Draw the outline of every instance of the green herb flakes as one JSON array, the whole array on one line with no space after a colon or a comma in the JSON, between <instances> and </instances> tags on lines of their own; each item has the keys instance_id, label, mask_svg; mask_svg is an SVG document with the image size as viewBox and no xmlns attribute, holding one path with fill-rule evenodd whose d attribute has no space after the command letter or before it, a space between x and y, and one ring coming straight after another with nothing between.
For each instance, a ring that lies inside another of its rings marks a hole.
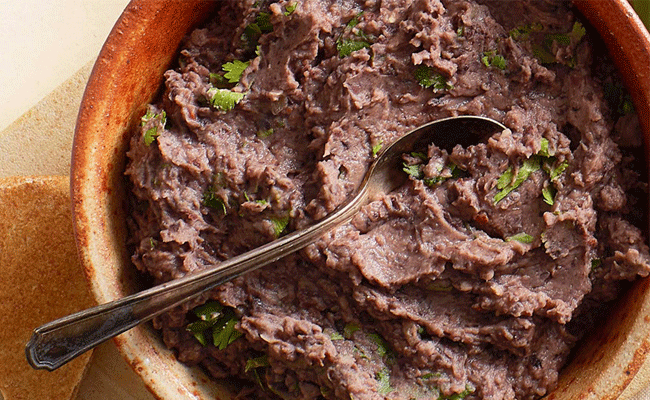
<instances>
[{"instance_id":1,"label":"green herb flakes","mask_svg":"<svg viewBox=\"0 0 650 400\"><path fill-rule=\"evenodd\" d=\"M441 74L437 72L431 67L421 64L415 69L414 76L421 87L426 88L431 88L435 91L448 90L454 87L446 81L448 80Z\"/></svg>"},{"instance_id":2,"label":"green herb flakes","mask_svg":"<svg viewBox=\"0 0 650 400\"><path fill-rule=\"evenodd\" d=\"M469 384L467 384L465 390L461 392L446 396L441 396L437 399L439 400L461 400L471 394L475 391L475 388Z\"/></svg>"},{"instance_id":3,"label":"green herb flakes","mask_svg":"<svg viewBox=\"0 0 650 400\"><path fill-rule=\"evenodd\" d=\"M235 327L238 321L233 315L228 318L223 325L216 324L213 328L213 342L214 346L221 350L225 349L227 346L243 335L241 332L236 330Z\"/></svg>"},{"instance_id":4,"label":"green herb flakes","mask_svg":"<svg viewBox=\"0 0 650 400\"><path fill-rule=\"evenodd\" d=\"M274 132L274 128L267 128L269 129L258 130L256 134L257 137L260 138L267 138L273 134Z\"/></svg>"},{"instance_id":5,"label":"green herb flakes","mask_svg":"<svg viewBox=\"0 0 650 400\"><path fill-rule=\"evenodd\" d=\"M208 344L206 334L211 331L212 340L212 344L219 349L222 350L244 334L234 329L238 321L233 309L224 307L219 303L214 300L194 309L193 312L198 320L187 325L186 329L204 346Z\"/></svg>"},{"instance_id":6,"label":"green herb flakes","mask_svg":"<svg viewBox=\"0 0 650 400\"><path fill-rule=\"evenodd\" d=\"M203 194L202 199L202 204L207 207L221 211L225 215L227 214L227 210L225 202L221 198L216 195L215 185L212 185L206 189Z\"/></svg>"},{"instance_id":7,"label":"green herb flakes","mask_svg":"<svg viewBox=\"0 0 650 400\"><path fill-rule=\"evenodd\" d=\"M501 190L495 195L493 200L495 204L502 200L511 192L516 189L534 172L540 169L540 156L534 156L525 160L518 170L516 176L514 176L514 172L512 167L508 168L497 181L497 188Z\"/></svg>"},{"instance_id":8,"label":"green herb flakes","mask_svg":"<svg viewBox=\"0 0 650 400\"><path fill-rule=\"evenodd\" d=\"M251 23L245 27L244 31L241 37L241 39L246 51L253 51L257 48L259 39L262 34L272 32L273 30L273 26L270 20L270 14L267 12L259 12L255 19L255 22Z\"/></svg>"},{"instance_id":9,"label":"green herb flakes","mask_svg":"<svg viewBox=\"0 0 650 400\"><path fill-rule=\"evenodd\" d=\"M372 147L371 151L372 153L372 157L375 158L383 146L383 144L384 143L380 142L373 146Z\"/></svg>"},{"instance_id":10,"label":"green herb flakes","mask_svg":"<svg viewBox=\"0 0 650 400\"><path fill-rule=\"evenodd\" d=\"M421 159L423 161L427 161L428 159L428 157L425 153L421 152L411 152L410 154L412 157Z\"/></svg>"},{"instance_id":11,"label":"green herb flakes","mask_svg":"<svg viewBox=\"0 0 650 400\"><path fill-rule=\"evenodd\" d=\"M151 109L148 109L145 115L141 119L141 126L145 126L148 122L158 118L160 123L146 130L143 136L143 140L146 146L150 146L156 139L160 134L158 131L159 126L165 127L167 123L166 113L164 110L159 114L154 113Z\"/></svg>"},{"instance_id":12,"label":"green herb flakes","mask_svg":"<svg viewBox=\"0 0 650 400\"><path fill-rule=\"evenodd\" d=\"M377 381L377 392L382 395L385 395L393 391L393 389L390 384L390 371L385 367L379 371L375 374L375 378Z\"/></svg>"},{"instance_id":13,"label":"green herb flakes","mask_svg":"<svg viewBox=\"0 0 650 400\"><path fill-rule=\"evenodd\" d=\"M509 36L513 39L519 41L528 40L531 33L536 32L542 31L544 29L542 23L536 22L538 23L529 24L512 29L509 33Z\"/></svg>"},{"instance_id":14,"label":"green herb flakes","mask_svg":"<svg viewBox=\"0 0 650 400\"><path fill-rule=\"evenodd\" d=\"M586 34L586 30L580 22L577 21L573 24L571 32L560 34L550 34L546 36L545 41L548 46L554 41L562 45L578 44Z\"/></svg>"},{"instance_id":15,"label":"green herb flakes","mask_svg":"<svg viewBox=\"0 0 650 400\"><path fill-rule=\"evenodd\" d=\"M296 10L297 6L297 2L292 2L287 5L286 4L284 15L287 16L291 15Z\"/></svg>"},{"instance_id":16,"label":"green herb flakes","mask_svg":"<svg viewBox=\"0 0 650 400\"><path fill-rule=\"evenodd\" d=\"M370 38L362 31L356 28L360 22L360 18L363 12L360 12L347 23L344 29L344 32L350 32L351 37L347 38L342 37L344 33L337 39L336 45L339 57L343 58L349 56L354 52L366 48L370 48L371 45L369 40Z\"/></svg>"},{"instance_id":17,"label":"green herb flakes","mask_svg":"<svg viewBox=\"0 0 650 400\"><path fill-rule=\"evenodd\" d=\"M250 61L244 62L237 60L233 60L232 62L228 62L222 65L223 72L225 70L224 78L227 79L229 83L237 83L239 82L244 71L250 64Z\"/></svg>"},{"instance_id":18,"label":"green herb flakes","mask_svg":"<svg viewBox=\"0 0 650 400\"><path fill-rule=\"evenodd\" d=\"M246 93L241 93L226 89L216 88L212 88L208 90L208 95L210 98L210 104L216 109L224 111L228 111L234 108L244 97Z\"/></svg>"},{"instance_id":19,"label":"green herb flakes","mask_svg":"<svg viewBox=\"0 0 650 400\"><path fill-rule=\"evenodd\" d=\"M344 326L344 330L343 334L345 338L350 339L355 332L360 331L361 328L356 324L351 322L352 323L348 323Z\"/></svg>"},{"instance_id":20,"label":"green herb flakes","mask_svg":"<svg viewBox=\"0 0 650 400\"><path fill-rule=\"evenodd\" d=\"M542 197L544 202L552 206L554 203L554 198L556 193L556 189L552 186L548 185L543 187L542 192Z\"/></svg>"},{"instance_id":21,"label":"green herb flakes","mask_svg":"<svg viewBox=\"0 0 650 400\"><path fill-rule=\"evenodd\" d=\"M496 68L500 70L505 70L507 67L507 61L502 55L498 54L496 50L491 50L493 51L484 52L481 58L481 62L488 68L492 67Z\"/></svg>"},{"instance_id":22,"label":"green herb flakes","mask_svg":"<svg viewBox=\"0 0 650 400\"><path fill-rule=\"evenodd\" d=\"M271 224L272 223L274 231L275 238L280 237L280 236L285 230L290 220L290 218L287 214L287 216L281 217L275 217L270 219Z\"/></svg>"},{"instance_id":23,"label":"green herb flakes","mask_svg":"<svg viewBox=\"0 0 650 400\"><path fill-rule=\"evenodd\" d=\"M156 139L159 135L158 130L157 132L157 127L154 127L147 130L144 135L144 142L146 146L150 146Z\"/></svg>"},{"instance_id":24,"label":"green herb flakes","mask_svg":"<svg viewBox=\"0 0 650 400\"><path fill-rule=\"evenodd\" d=\"M567 60L563 61L556 58L553 52L553 43L563 46L574 46L578 44L586 34L586 30L580 22L576 21L572 27L571 31L567 33L551 33L546 35L541 43L537 43L533 44L533 55L543 64L551 64L561 62L572 68L575 67L576 61L575 55Z\"/></svg>"},{"instance_id":25,"label":"green herb flakes","mask_svg":"<svg viewBox=\"0 0 650 400\"><path fill-rule=\"evenodd\" d=\"M412 177L416 179L422 179L424 176L422 170L422 164L406 165L406 163L403 167L403 171L407 173L410 177Z\"/></svg>"},{"instance_id":26,"label":"green herb flakes","mask_svg":"<svg viewBox=\"0 0 650 400\"><path fill-rule=\"evenodd\" d=\"M542 138L540 142L540 149L537 154L543 157L550 157L551 155L549 151L549 143L548 139L544 138Z\"/></svg>"},{"instance_id":27,"label":"green herb flakes","mask_svg":"<svg viewBox=\"0 0 650 400\"><path fill-rule=\"evenodd\" d=\"M602 265L602 259L596 258L591 260L591 269L592 271L598 268Z\"/></svg>"},{"instance_id":28,"label":"green herb flakes","mask_svg":"<svg viewBox=\"0 0 650 400\"><path fill-rule=\"evenodd\" d=\"M265 354L265 355L247 360L244 370L246 373L252 370L254 370L258 368L261 368L270 366L268 359L268 355Z\"/></svg>"},{"instance_id":29,"label":"green herb flakes","mask_svg":"<svg viewBox=\"0 0 650 400\"><path fill-rule=\"evenodd\" d=\"M341 58L346 57L356 51L366 48L370 48L370 43L364 40L350 39L339 39L337 42L337 49L338 53Z\"/></svg>"},{"instance_id":30,"label":"green herb flakes","mask_svg":"<svg viewBox=\"0 0 650 400\"><path fill-rule=\"evenodd\" d=\"M273 26L270 20L270 14L267 12L260 12L256 17L256 22L255 22L259 28L261 32L265 33L272 32L273 30Z\"/></svg>"},{"instance_id":31,"label":"green herb flakes","mask_svg":"<svg viewBox=\"0 0 650 400\"><path fill-rule=\"evenodd\" d=\"M529 244L530 244L534 241L534 237L526 233L520 233L506 238L505 240L506 242L513 241L518 241L522 243Z\"/></svg>"},{"instance_id":32,"label":"green herb flakes","mask_svg":"<svg viewBox=\"0 0 650 400\"><path fill-rule=\"evenodd\" d=\"M380 357L391 356L391 351L389 346L385 339L380 335L376 333L370 333L367 337L377 345L377 353Z\"/></svg>"}]
</instances>

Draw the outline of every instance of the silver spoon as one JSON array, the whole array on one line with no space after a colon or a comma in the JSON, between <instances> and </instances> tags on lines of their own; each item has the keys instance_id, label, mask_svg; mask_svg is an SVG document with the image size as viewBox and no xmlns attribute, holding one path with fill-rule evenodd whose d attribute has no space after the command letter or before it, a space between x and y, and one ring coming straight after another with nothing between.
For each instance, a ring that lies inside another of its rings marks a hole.
<instances>
[{"instance_id":1,"label":"silver spoon","mask_svg":"<svg viewBox=\"0 0 650 400\"><path fill-rule=\"evenodd\" d=\"M204 292L250 271L254 270L301 249L313 242L327 231L350 220L364 204L399 187L408 179L401 167L403 154L424 149L432 143L449 150L457 144L467 146L506 128L497 122L488 118L468 116L441 119L424 125L410 132L389 146L382 149L370 166L354 196L326 218L308 228L291 233L274 241L222 262L210 269L153 287L144 291L61 318L35 329L26 347L26 357L32 368L54 370L90 349Z\"/></svg>"}]
</instances>

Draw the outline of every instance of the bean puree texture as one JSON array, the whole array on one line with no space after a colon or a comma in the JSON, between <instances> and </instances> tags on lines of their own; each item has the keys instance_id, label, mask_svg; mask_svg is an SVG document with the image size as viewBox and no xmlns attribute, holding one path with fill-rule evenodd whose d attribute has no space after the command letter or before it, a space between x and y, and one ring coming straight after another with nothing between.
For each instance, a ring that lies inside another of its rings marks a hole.
<instances>
[{"instance_id":1,"label":"bean puree texture","mask_svg":"<svg viewBox=\"0 0 650 400\"><path fill-rule=\"evenodd\" d=\"M410 130L431 120L458 115L491 116L509 129L469 145L404 154L403 173L410 175L407 184L364 207L349 223L332 230L304 250L237 279L155 319L154 325L181 362L202 367L216 378L229 382L242 399L534 399L552 391L575 343L606 313L606 306L628 282L650 273L650 255L642 232L645 186L640 160L631 156L643 146L635 112L591 29L573 13L571 3L555 1L335 1L313 0L268 2L221 1L217 15L185 38L176 67L166 72L161 98L149 107L131 141L126 172L131 183L133 202L131 225L134 264L156 284L191 274L323 219L352 194L378 151Z\"/></svg>"}]
</instances>

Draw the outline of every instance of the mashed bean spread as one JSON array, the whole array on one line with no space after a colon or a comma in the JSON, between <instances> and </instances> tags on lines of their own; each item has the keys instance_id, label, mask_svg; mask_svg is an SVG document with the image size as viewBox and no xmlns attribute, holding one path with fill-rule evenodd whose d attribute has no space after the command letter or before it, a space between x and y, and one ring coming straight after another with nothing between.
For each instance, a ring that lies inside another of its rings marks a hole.
<instances>
[{"instance_id":1,"label":"mashed bean spread","mask_svg":"<svg viewBox=\"0 0 650 400\"><path fill-rule=\"evenodd\" d=\"M643 190L632 149L641 145L638 124L614 72L587 26L574 15L570 3L551 1L516 2L447 0L381 1L246 1L222 1L215 19L190 34L183 45L177 67L166 72L164 94L143 116L141 129L132 137L127 170L134 198L131 224L135 265L159 283L199 271L324 218L351 195L379 150L410 130L429 121L455 115L483 115L501 121L508 129L470 146L445 149L431 145L426 153L405 154L403 172L411 176L406 185L364 207L351 222L333 230L304 250L226 284L156 319L154 324L182 363L201 366L216 378L227 378L242 398L325 399L533 399L552 391L571 348L621 289L621 283L650 273L648 247L640 229Z\"/></svg>"}]
</instances>

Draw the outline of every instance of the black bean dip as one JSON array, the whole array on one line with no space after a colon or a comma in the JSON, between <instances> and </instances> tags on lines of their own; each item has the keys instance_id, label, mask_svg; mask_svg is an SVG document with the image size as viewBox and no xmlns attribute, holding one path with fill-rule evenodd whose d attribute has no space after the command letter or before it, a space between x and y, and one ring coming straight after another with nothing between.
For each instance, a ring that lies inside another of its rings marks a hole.
<instances>
[{"instance_id":1,"label":"black bean dip","mask_svg":"<svg viewBox=\"0 0 650 400\"><path fill-rule=\"evenodd\" d=\"M645 185L632 154L643 146L636 116L596 37L565 1L339 1L221 1L216 17L187 36L176 68L166 72L162 96L147 112L131 141L127 170L134 198L131 224L134 264L157 284L199 271L322 219L350 196L379 150L413 128L435 119L458 115L488 115L509 128L469 146L444 149L431 145L427 152L405 154L403 172L411 176L406 185L363 208L352 221L328 233L306 249L228 283L153 321L181 362L198 366L232 385L239 398L328 399L533 399L552 391L574 344L605 312L605 306L627 282L650 272L650 255L642 233Z\"/></svg>"}]
</instances>

